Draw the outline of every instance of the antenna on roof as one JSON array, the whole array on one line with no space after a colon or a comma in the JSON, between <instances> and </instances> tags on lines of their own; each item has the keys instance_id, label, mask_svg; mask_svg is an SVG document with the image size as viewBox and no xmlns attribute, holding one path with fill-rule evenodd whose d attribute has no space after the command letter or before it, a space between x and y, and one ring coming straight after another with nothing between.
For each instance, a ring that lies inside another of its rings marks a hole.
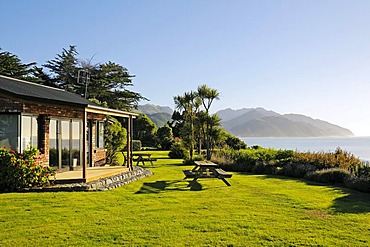
<instances>
[{"instance_id":1,"label":"antenna on roof","mask_svg":"<svg viewBox=\"0 0 370 247\"><path fill-rule=\"evenodd\" d=\"M84 97L87 98L87 91L88 85L90 82L90 71L87 69L80 69L79 71L78 69L78 73L77 84L81 83L80 82L80 78L83 79L85 86L85 90Z\"/></svg>"}]
</instances>

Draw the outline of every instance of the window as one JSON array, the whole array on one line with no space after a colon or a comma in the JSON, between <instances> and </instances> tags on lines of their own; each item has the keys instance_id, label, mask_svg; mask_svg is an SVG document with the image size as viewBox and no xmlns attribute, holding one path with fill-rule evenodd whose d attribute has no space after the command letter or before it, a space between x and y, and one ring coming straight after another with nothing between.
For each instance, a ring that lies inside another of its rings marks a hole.
<instances>
[{"instance_id":1,"label":"window","mask_svg":"<svg viewBox=\"0 0 370 247\"><path fill-rule=\"evenodd\" d=\"M49 164L60 171L76 170L80 169L82 156L82 124L81 120L77 119L55 118L50 120L49 131L49 160Z\"/></svg>"},{"instance_id":2,"label":"window","mask_svg":"<svg viewBox=\"0 0 370 247\"><path fill-rule=\"evenodd\" d=\"M71 148L70 143L71 139L70 138L71 131L70 133L70 120L61 120L61 138L62 158L62 168L69 168L70 164L70 152Z\"/></svg>"},{"instance_id":3,"label":"window","mask_svg":"<svg viewBox=\"0 0 370 247\"><path fill-rule=\"evenodd\" d=\"M25 150L28 146L36 146L37 148L37 117L35 116L31 116L23 115L21 118L21 151Z\"/></svg>"},{"instance_id":4,"label":"window","mask_svg":"<svg viewBox=\"0 0 370 247\"><path fill-rule=\"evenodd\" d=\"M104 148L104 123L103 121L99 121L98 123L97 121L96 128L96 132L97 130L96 137L96 144L98 148Z\"/></svg>"},{"instance_id":5,"label":"window","mask_svg":"<svg viewBox=\"0 0 370 247\"><path fill-rule=\"evenodd\" d=\"M13 149L19 151L19 120L19 115L15 114L1 114L0 117L0 147L4 147L5 146L9 149Z\"/></svg>"}]
</instances>

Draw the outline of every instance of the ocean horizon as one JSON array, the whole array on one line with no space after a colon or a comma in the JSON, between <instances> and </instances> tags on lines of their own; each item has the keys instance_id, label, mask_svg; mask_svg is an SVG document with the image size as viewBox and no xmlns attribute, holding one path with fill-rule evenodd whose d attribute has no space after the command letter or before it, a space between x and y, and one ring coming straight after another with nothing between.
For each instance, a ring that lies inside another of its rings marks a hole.
<instances>
[{"instance_id":1,"label":"ocean horizon","mask_svg":"<svg viewBox=\"0 0 370 247\"><path fill-rule=\"evenodd\" d=\"M362 160L370 161L370 136L352 136L350 137L240 137L249 147L256 145L266 148L283 149L305 152L317 152L322 151L327 152L331 152L335 151L338 147L349 152Z\"/></svg>"}]
</instances>

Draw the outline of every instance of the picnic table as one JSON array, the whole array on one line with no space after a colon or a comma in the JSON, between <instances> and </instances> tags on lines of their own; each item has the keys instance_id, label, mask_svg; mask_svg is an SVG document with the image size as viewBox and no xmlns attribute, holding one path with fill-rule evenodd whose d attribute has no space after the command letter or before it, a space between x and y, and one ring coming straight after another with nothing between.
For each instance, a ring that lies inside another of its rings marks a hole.
<instances>
[{"instance_id":1,"label":"picnic table","mask_svg":"<svg viewBox=\"0 0 370 247\"><path fill-rule=\"evenodd\" d=\"M142 153L138 154L133 154L133 161L137 162L136 166L137 164L138 166L141 161L144 166L145 164L145 162L150 162L153 167L153 161L154 161L158 160L154 158L151 158L151 154L145 153Z\"/></svg>"},{"instance_id":2,"label":"picnic table","mask_svg":"<svg viewBox=\"0 0 370 247\"><path fill-rule=\"evenodd\" d=\"M183 170L185 177L184 179L190 178L194 178L193 179L189 184L188 186L190 187L200 178L217 178L222 180L227 186L231 186L231 184L225 179L227 178L231 178L232 174L227 173L216 164L210 161L194 161L195 165L195 167L191 170Z\"/></svg>"}]
</instances>

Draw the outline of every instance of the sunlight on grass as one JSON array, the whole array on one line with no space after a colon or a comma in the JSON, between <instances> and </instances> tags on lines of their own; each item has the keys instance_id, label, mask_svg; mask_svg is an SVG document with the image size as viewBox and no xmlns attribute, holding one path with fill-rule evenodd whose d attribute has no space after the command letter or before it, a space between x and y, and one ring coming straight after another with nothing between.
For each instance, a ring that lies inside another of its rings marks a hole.
<instances>
[{"instance_id":1,"label":"sunlight on grass","mask_svg":"<svg viewBox=\"0 0 370 247\"><path fill-rule=\"evenodd\" d=\"M51 245L88 246L110 246L119 245L152 246L258 246L266 245L280 246L319 246L368 246L370 242L370 198L369 194L282 177L233 173L233 177L229 180L232 186L228 187L219 179L200 179L194 188L187 187L189 180L184 180L182 170L192 168L182 165L182 161L165 158L166 152L153 152L153 156L158 158L153 167L148 167L154 175L113 190L104 192L15 193L0 194L0 246L47 246Z\"/></svg>"}]
</instances>

